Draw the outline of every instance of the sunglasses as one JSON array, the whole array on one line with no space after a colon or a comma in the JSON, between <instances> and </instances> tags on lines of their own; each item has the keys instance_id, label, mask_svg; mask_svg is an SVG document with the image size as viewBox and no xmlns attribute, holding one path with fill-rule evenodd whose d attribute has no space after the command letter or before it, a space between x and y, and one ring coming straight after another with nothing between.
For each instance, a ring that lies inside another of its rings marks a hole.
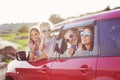
<instances>
[{"instance_id":1,"label":"sunglasses","mask_svg":"<svg viewBox=\"0 0 120 80\"><path fill-rule=\"evenodd\" d=\"M89 32L81 32L80 35L83 36L91 36L93 35Z\"/></svg>"},{"instance_id":2,"label":"sunglasses","mask_svg":"<svg viewBox=\"0 0 120 80\"><path fill-rule=\"evenodd\" d=\"M49 30L45 30L41 31L44 33L49 32L51 32L51 29L47 29Z\"/></svg>"},{"instance_id":3,"label":"sunglasses","mask_svg":"<svg viewBox=\"0 0 120 80\"><path fill-rule=\"evenodd\" d=\"M71 39L65 39L65 41L67 44L70 40ZM68 38L73 38L73 34L72 34L68 36L70 37Z\"/></svg>"}]
</instances>

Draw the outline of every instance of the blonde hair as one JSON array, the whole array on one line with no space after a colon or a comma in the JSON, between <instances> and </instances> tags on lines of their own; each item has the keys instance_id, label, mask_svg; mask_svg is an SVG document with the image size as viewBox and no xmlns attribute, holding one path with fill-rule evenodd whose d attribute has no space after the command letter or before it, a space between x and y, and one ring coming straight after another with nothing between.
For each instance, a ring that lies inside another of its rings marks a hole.
<instances>
[{"instance_id":1,"label":"blonde hair","mask_svg":"<svg viewBox=\"0 0 120 80\"><path fill-rule=\"evenodd\" d=\"M43 22L38 24L40 31L45 27L50 27L50 30L52 25L50 22Z\"/></svg>"}]
</instances>

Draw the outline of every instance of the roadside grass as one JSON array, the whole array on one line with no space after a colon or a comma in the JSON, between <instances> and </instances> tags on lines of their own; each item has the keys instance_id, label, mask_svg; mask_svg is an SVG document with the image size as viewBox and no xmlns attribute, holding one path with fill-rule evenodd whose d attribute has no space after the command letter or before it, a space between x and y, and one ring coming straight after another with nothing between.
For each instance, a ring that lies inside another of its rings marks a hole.
<instances>
[{"instance_id":1,"label":"roadside grass","mask_svg":"<svg viewBox=\"0 0 120 80\"><path fill-rule=\"evenodd\" d=\"M23 39L21 40L17 40L16 43L20 45L19 48L19 50L24 50L28 42L28 40L27 39Z\"/></svg>"},{"instance_id":2,"label":"roadside grass","mask_svg":"<svg viewBox=\"0 0 120 80\"><path fill-rule=\"evenodd\" d=\"M0 35L2 38L3 39L8 41L13 42L13 40L16 36L16 34L14 33L10 34L2 34Z\"/></svg>"},{"instance_id":3,"label":"roadside grass","mask_svg":"<svg viewBox=\"0 0 120 80\"><path fill-rule=\"evenodd\" d=\"M24 49L28 42L28 39L19 39L15 41L15 38L21 36L28 36L28 33L13 33L9 34L4 34L0 35L1 38L8 41L13 42L19 45L20 45L19 48L19 50L24 50Z\"/></svg>"}]
</instances>

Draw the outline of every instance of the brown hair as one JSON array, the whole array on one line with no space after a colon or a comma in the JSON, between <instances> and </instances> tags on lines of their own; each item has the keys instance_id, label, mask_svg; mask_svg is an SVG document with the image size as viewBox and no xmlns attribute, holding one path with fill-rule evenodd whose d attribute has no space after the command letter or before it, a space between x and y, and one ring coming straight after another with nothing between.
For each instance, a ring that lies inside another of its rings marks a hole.
<instances>
[{"instance_id":1,"label":"brown hair","mask_svg":"<svg viewBox=\"0 0 120 80\"><path fill-rule=\"evenodd\" d=\"M94 39L94 27L87 27L84 29L89 29L91 31L93 39ZM88 50L87 49L83 43L82 49L84 50ZM94 42L91 46L90 50L88 51L92 51L93 49Z\"/></svg>"},{"instance_id":2,"label":"brown hair","mask_svg":"<svg viewBox=\"0 0 120 80\"><path fill-rule=\"evenodd\" d=\"M31 39L31 35L30 35L32 30L34 30L40 34L40 32L38 28L36 27L31 27L29 30L29 42L31 42L31 40L34 44L33 40Z\"/></svg>"}]
</instances>

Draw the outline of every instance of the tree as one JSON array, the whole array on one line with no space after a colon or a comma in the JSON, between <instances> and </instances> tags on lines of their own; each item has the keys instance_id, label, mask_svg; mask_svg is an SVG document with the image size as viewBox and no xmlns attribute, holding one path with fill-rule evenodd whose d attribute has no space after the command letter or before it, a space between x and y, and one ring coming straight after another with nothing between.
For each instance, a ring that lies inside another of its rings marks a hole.
<instances>
[{"instance_id":1,"label":"tree","mask_svg":"<svg viewBox=\"0 0 120 80\"><path fill-rule=\"evenodd\" d=\"M29 26L25 25L21 26L18 30L18 32L23 33L24 32L28 32L29 30Z\"/></svg>"},{"instance_id":2,"label":"tree","mask_svg":"<svg viewBox=\"0 0 120 80\"><path fill-rule=\"evenodd\" d=\"M51 15L49 19L51 23L56 24L63 21L65 20L59 16L61 15L54 14L52 15Z\"/></svg>"},{"instance_id":3,"label":"tree","mask_svg":"<svg viewBox=\"0 0 120 80\"><path fill-rule=\"evenodd\" d=\"M107 11L111 10L110 7L111 6L107 6L103 11Z\"/></svg>"}]
</instances>

